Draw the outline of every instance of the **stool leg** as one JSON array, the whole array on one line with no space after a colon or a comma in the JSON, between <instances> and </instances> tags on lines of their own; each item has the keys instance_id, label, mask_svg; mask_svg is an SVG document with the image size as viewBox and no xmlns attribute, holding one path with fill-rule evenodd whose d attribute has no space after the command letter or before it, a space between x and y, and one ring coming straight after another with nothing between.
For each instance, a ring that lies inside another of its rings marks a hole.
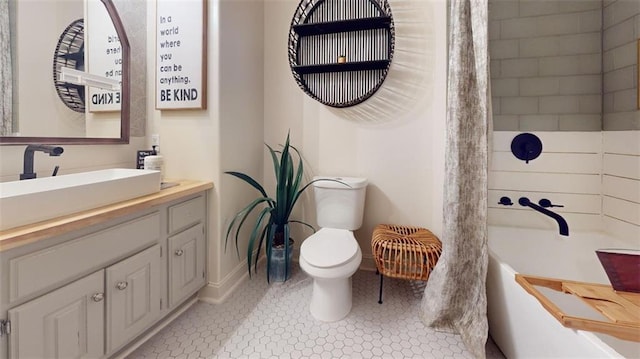
<instances>
[{"instance_id":1,"label":"stool leg","mask_svg":"<svg viewBox=\"0 0 640 359\"><path fill-rule=\"evenodd\" d=\"M380 304L384 303L382 301L383 283L383 276L384 275L380 274L380 280L379 295L379 299L378 303Z\"/></svg>"}]
</instances>

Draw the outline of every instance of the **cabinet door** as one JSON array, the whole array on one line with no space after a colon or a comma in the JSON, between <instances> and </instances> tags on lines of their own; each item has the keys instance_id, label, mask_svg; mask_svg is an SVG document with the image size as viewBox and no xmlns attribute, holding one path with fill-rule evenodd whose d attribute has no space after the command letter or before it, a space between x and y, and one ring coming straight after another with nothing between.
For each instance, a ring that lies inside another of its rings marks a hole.
<instances>
[{"instance_id":1,"label":"cabinet door","mask_svg":"<svg viewBox=\"0 0 640 359\"><path fill-rule=\"evenodd\" d=\"M205 284L205 259L206 253L204 231L203 225L199 224L169 238L168 242L169 268L169 297L170 307L174 306L189 296L193 294Z\"/></svg>"},{"instance_id":2,"label":"cabinet door","mask_svg":"<svg viewBox=\"0 0 640 359\"><path fill-rule=\"evenodd\" d=\"M12 324L12 332L10 336L9 351L11 358L96 358L104 356L104 274L101 270L54 291L17 307L9 310L9 319Z\"/></svg>"},{"instance_id":3,"label":"cabinet door","mask_svg":"<svg viewBox=\"0 0 640 359\"><path fill-rule=\"evenodd\" d=\"M159 317L161 308L160 269L160 246L156 245L111 266L106 269L107 323L107 354L114 351L143 331Z\"/></svg>"}]
</instances>

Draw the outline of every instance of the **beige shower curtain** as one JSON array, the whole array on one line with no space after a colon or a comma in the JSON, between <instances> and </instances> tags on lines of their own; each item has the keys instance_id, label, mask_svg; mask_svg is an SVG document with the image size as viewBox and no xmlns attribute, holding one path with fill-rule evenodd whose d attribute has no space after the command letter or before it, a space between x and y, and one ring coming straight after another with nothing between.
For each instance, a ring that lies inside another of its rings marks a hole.
<instances>
[{"instance_id":1,"label":"beige shower curtain","mask_svg":"<svg viewBox=\"0 0 640 359\"><path fill-rule=\"evenodd\" d=\"M491 111L489 79L487 0L450 0L449 51L447 103L446 147L443 232L442 236L443 252L427 283L421 307L422 320L429 326L441 330L452 330L459 333L470 352L477 358L485 358L485 345L488 335L486 291L485 287L488 257L487 238L487 198L488 142L491 131Z\"/></svg>"},{"instance_id":2,"label":"beige shower curtain","mask_svg":"<svg viewBox=\"0 0 640 359\"><path fill-rule=\"evenodd\" d=\"M10 33L9 10L8 0L0 0L0 136L4 136L11 135L12 131L12 67L11 54Z\"/></svg>"}]
</instances>

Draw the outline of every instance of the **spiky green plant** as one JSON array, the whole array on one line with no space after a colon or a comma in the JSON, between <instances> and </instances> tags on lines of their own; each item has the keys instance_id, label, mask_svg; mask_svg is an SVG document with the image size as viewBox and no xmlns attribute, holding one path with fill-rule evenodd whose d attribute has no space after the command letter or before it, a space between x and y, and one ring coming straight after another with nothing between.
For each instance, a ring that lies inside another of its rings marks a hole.
<instances>
[{"instance_id":1,"label":"spiky green plant","mask_svg":"<svg viewBox=\"0 0 640 359\"><path fill-rule=\"evenodd\" d=\"M272 158L276 182L275 196L269 196L262 185L248 175L240 172L230 171L224 172L244 181L257 190L261 195L252 201L237 213L227 228L225 240L225 252L230 238L235 228L235 242L236 250L239 257L239 245L240 237L239 232L252 212L258 211L255 221L246 224L250 226L251 232L248 241L246 258L249 276L252 272L251 268L252 264L256 273L259 254L264 244L267 260L267 275L268 281L271 270L270 260L273 246L284 246L287 265L284 278L288 277L288 265L290 246L284 244L290 237L290 223L297 223L305 226L315 231L314 227L305 222L289 219L295 205L305 190L317 180L311 181L305 185L302 184L304 171L302 159L298 150L290 144L289 133L287 137L281 151L274 150L270 145L266 144ZM298 159L295 167L292 152L296 152ZM257 250L254 256L254 251L257 245Z\"/></svg>"}]
</instances>

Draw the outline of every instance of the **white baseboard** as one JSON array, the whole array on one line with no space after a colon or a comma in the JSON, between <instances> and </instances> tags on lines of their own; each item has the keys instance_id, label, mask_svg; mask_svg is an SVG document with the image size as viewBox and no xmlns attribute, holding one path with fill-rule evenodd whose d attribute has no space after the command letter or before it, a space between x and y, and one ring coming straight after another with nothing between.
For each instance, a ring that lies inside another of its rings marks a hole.
<instances>
[{"instance_id":1,"label":"white baseboard","mask_svg":"<svg viewBox=\"0 0 640 359\"><path fill-rule=\"evenodd\" d=\"M235 290L239 285L241 283L248 278L248 273L246 267L246 263L242 262L219 283L210 282L199 292L198 297L201 301L213 304L219 304L224 302ZM376 269L375 262L372 255L363 255L363 259L359 269L369 271L375 271ZM294 255L293 265L298 265L298 256ZM262 255L259 262L260 266L266 258Z\"/></svg>"}]
</instances>

